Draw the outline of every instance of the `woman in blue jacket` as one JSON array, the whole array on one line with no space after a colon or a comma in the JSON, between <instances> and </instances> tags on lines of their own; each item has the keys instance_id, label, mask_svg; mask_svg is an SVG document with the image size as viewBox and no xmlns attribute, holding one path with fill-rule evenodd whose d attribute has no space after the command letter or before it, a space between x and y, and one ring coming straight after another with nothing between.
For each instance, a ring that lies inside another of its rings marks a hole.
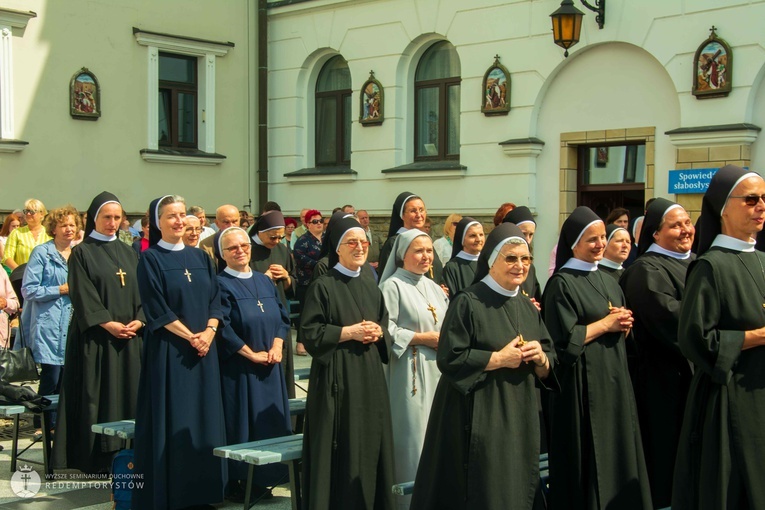
<instances>
[{"instance_id":1,"label":"woman in blue jacket","mask_svg":"<svg viewBox=\"0 0 765 510\"><path fill-rule=\"evenodd\" d=\"M71 252L71 243L81 228L81 221L78 213L71 205L51 211L44 221L46 233L54 239L35 248L32 252L24 274L22 289L24 304L21 320L24 344L31 348L35 361L41 365L39 393L43 395L59 394L63 372L64 358L67 335L72 309L67 281L68 275L68 259ZM35 416L36 438L41 436L39 416ZM51 411L49 422L51 429L55 428L56 413Z\"/></svg>"}]
</instances>

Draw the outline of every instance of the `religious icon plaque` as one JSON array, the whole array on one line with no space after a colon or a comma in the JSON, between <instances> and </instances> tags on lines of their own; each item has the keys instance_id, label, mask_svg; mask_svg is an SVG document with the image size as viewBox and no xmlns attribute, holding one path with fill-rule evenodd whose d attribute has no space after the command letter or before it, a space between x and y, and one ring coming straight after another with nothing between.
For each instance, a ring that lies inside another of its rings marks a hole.
<instances>
[{"instance_id":1,"label":"religious icon plaque","mask_svg":"<svg viewBox=\"0 0 765 510\"><path fill-rule=\"evenodd\" d=\"M73 119L88 120L97 120L101 115L101 107L100 86L95 75L84 66L74 74L70 81L70 113Z\"/></svg>"},{"instance_id":2,"label":"religious icon plaque","mask_svg":"<svg viewBox=\"0 0 765 510\"><path fill-rule=\"evenodd\" d=\"M710 30L711 34L698 48L694 57L692 94L698 99L703 99L728 96L732 87L732 52L728 44L716 34L716 27L712 26Z\"/></svg>"},{"instance_id":3,"label":"religious icon plaque","mask_svg":"<svg viewBox=\"0 0 765 510\"><path fill-rule=\"evenodd\" d=\"M510 110L510 101L511 83L509 71L499 63L500 55L495 55L493 64L486 72L482 84L482 103L481 110L486 116L503 115L507 115Z\"/></svg>"}]
</instances>

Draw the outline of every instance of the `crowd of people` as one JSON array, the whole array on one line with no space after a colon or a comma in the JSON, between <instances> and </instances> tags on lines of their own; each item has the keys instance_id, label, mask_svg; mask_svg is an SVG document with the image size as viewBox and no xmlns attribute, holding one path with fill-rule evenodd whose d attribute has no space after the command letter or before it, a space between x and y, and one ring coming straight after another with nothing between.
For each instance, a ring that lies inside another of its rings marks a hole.
<instances>
[{"instance_id":1,"label":"crowd of people","mask_svg":"<svg viewBox=\"0 0 765 510\"><path fill-rule=\"evenodd\" d=\"M49 421L54 430L53 466L106 473L120 442L91 433L90 424L136 418L135 465L145 484L133 494L135 509L209 508L225 499L242 502L248 475L244 464L213 457L214 447L292 434L288 399L294 396L290 307L299 302L296 355L312 355L303 440L302 496L304 509L653 509L765 508L765 490L756 481L765 466L765 445L758 423L765 407L765 256L755 245L765 221L765 181L756 173L726 165L712 179L696 226L681 205L662 198L651 200L631 231L628 211L616 209L604 220L587 207L577 207L563 223L552 258L552 273L543 290L534 269L533 240L537 226L530 208L507 203L498 208L490 233L476 218L454 214L446 218L443 237L435 241L429 235L424 197L406 191L394 199L386 241L370 230L368 212L347 205L328 214L307 208L292 222L270 201L246 229L236 207L224 204L216 210L214 228L206 227L205 211L172 194L155 199L133 233L118 198L107 191L94 198L84 221L70 205L48 212L39 200L27 200L21 215L8 215L3 260L9 270L24 269L20 297L0 271L0 306L9 315L22 308L20 333L42 367L40 392L61 395L58 414ZM254 469L254 493L263 498L287 476L281 464ZM539 453L549 452L549 489L539 482ZM391 485L414 481L412 496L394 496Z\"/></svg>"}]
</instances>

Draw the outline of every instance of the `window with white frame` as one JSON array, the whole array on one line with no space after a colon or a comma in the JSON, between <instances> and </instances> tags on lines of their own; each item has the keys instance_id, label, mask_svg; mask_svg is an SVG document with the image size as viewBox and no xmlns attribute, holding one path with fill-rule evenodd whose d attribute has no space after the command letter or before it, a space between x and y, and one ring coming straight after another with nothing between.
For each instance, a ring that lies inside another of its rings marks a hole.
<instances>
[{"instance_id":1,"label":"window with white frame","mask_svg":"<svg viewBox=\"0 0 765 510\"><path fill-rule=\"evenodd\" d=\"M350 165L351 153L351 76L346 60L341 56L337 55L324 64L318 76L315 95L316 107L316 129L315 150L317 166L325 166Z\"/></svg>"},{"instance_id":2,"label":"window with white frame","mask_svg":"<svg viewBox=\"0 0 765 510\"><path fill-rule=\"evenodd\" d=\"M36 17L36 13L29 11L19 11L0 8L0 152L17 152L23 149L28 143L17 140L14 124L14 107L12 44L14 34L13 29L24 29L30 19Z\"/></svg>"},{"instance_id":3,"label":"window with white frame","mask_svg":"<svg viewBox=\"0 0 765 510\"><path fill-rule=\"evenodd\" d=\"M428 48L419 61L415 77L415 161L459 159L460 149L459 135L460 123L460 63L458 55L453 45L446 41L440 41Z\"/></svg>"},{"instance_id":4,"label":"window with white frame","mask_svg":"<svg viewBox=\"0 0 765 510\"><path fill-rule=\"evenodd\" d=\"M225 56L234 45L230 42L218 42L145 31L135 28L133 32L137 42L148 49L148 105L147 148L140 151L143 159L148 161L213 165L221 163L225 157L215 152L215 74L216 58Z\"/></svg>"}]
</instances>

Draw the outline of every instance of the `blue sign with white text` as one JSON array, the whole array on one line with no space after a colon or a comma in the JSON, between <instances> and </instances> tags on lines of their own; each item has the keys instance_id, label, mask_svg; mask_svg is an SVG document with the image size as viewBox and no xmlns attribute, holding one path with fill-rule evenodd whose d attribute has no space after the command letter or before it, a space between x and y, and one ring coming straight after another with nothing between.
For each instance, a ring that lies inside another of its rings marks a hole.
<instances>
[{"instance_id":1,"label":"blue sign with white text","mask_svg":"<svg viewBox=\"0 0 765 510\"><path fill-rule=\"evenodd\" d=\"M706 192L709 186L711 179L720 168L699 168L701 169L681 170L671 170L667 173L669 178L668 185L668 192L676 194L702 194Z\"/></svg>"}]
</instances>

